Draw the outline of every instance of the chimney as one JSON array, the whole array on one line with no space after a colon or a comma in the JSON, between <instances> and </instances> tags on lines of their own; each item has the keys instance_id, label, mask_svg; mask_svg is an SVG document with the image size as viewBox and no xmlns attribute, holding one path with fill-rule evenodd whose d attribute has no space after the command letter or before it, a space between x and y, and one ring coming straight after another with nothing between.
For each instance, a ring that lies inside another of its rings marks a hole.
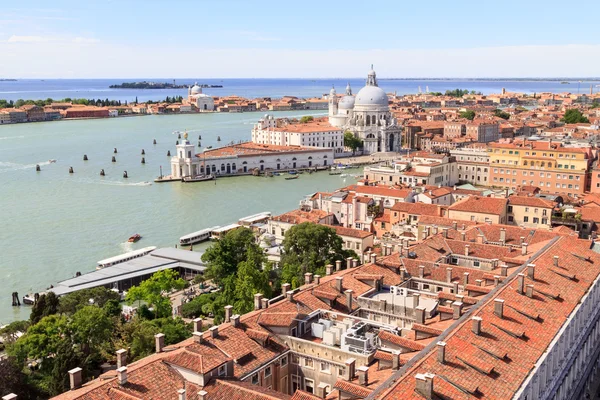
<instances>
[{"instance_id":1,"label":"chimney","mask_svg":"<svg viewBox=\"0 0 600 400\"><path fill-rule=\"evenodd\" d=\"M525 276L523 273L519 273L517 279L518 277L518 286L517 291L519 294L523 294L524 292L524 282Z\"/></svg>"},{"instance_id":2,"label":"chimney","mask_svg":"<svg viewBox=\"0 0 600 400\"><path fill-rule=\"evenodd\" d=\"M290 303L295 303L294 295L294 291L291 290L286 293L287 298Z\"/></svg>"},{"instance_id":3,"label":"chimney","mask_svg":"<svg viewBox=\"0 0 600 400\"><path fill-rule=\"evenodd\" d=\"M177 391L178 395L178 400L186 400L186 390L182 388Z\"/></svg>"},{"instance_id":4,"label":"chimney","mask_svg":"<svg viewBox=\"0 0 600 400\"><path fill-rule=\"evenodd\" d=\"M357 268L359 264L359 260L356 258L355 257L352 261L352 266L353 268ZM391 250L390 253L391 255Z\"/></svg>"},{"instance_id":5,"label":"chimney","mask_svg":"<svg viewBox=\"0 0 600 400\"><path fill-rule=\"evenodd\" d=\"M312 283L312 278L313 274L309 272L308 272L304 274L305 282L306 286L307 285Z\"/></svg>"},{"instance_id":6,"label":"chimney","mask_svg":"<svg viewBox=\"0 0 600 400\"><path fill-rule=\"evenodd\" d=\"M266 309L269 308L269 300L265 298L263 298L261 299L262 305L262 309Z\"/></svg>"},{"instance_id":7,"label":"chimney","mask_svg":"<svg viewBox=\"0 0 600 400\"><path fill-rule=\"evenodd\" d=\"M425 266L421 265L417 268L419 268L419 276L420 278L424 278L424 274Z\"/></svg>"},{"instance_id":8,"label":"chimney","mask_svg":"<svg viewBox=\"0 0 600 400\"><path fill-rule=\"evenodd\" d=\"M452 228L455 230L457 230L457 223L458 222L454 221L452 223Z\"/></svg>"},{"instance_id":9,"label":"chimney","mask_svg":"<svg viewBox=\"0 0 600 400\"><path fill-rule=\"evenodd\" d=\"M467 272L464 272L463 275L463 285L467 285L469 282L469 275L471 275Z\"/></svg>"},{"instance_id":10,"label":"chimney","mask_svg":"<svg viewBox=\"0 0 600 400\"><path fill-rule=\"evenodd\" d=\"M555 267L559 267L559 256L554 256L553 259L554 265Z\"/></svg>"},{"instance_id":11,"label":"chimney","mask_svg":"<svg viewBox=\"0 0 600 400\"><path fill-rule=\"evenodd\" d=\"M208 400L208 392L204 391L206 390L202 390L198 392L198 400Z\"/></svg>"},{"instance_id":12,"label":"chimney","mask_svg":"<svg viewBox=\"0 0 600 400\"><path fill-rule=\"evenodd\" d=\"M368 367L363 365L357 368L358 381L359 385L364 386L368 386Z\"/></svg>"},{"instance_id":13,"label":"chimney","mask_svg":"<svg viewBox=\"0 0 600 400\"><path fill-rule=\"evenodd\" d=\"M224 307L225 311L225 315L224 320L225 323L229 323L231 318L233 306L232 305L228 305Z\"/></svg>"},{"instance_id":14,"label":"chimney","mask_svg":"<svg viewBox=\"0 0 600 400\"><path fill-rule=\"evenodd\" d=\"M217 338L218 336L218 325L217 327L216 325L209 328L211 338Z\"/></svg>"},{"instance_id":15,"label":"chimney","mask_svg":"<svg viewBox=\"0 0 600 400\"><path fill-rule=\"evenodd\" d=\"M398 351L392 350L392 370L398 370L400 367L400 351Z\"/></svg>"},{"instance_id":16,"label":"chimney","mask_svg":"<svg viewBox=\"0 0 600 400\"><path fill-rule=\"evenodd\" d=\"M441 364L445 364L445 351L446 343L442 341L438 341L437 344L437 358L439 363Z\"/></svg>"},{"instance_id":17,"label":"chimney","mask_svg":"<svg viewBox=\"0 0 600 400\"><path fill-rule=\"evenodd\" d=\"M331 264L327 264L326 267L326 274L327 276L332 275L333 271L333 265Z\"/></svg>"},{"instance_id":18,"label":"chimney","mask_svg":"<svg viewBox=\"0 0 600 400\"><path fill-rule=\"evenodd\" d=\"M533 296L534 286L535 285L530 284L526 285L526 296L530 298L534 297Z\"/></svg>"},{"instance_id":19,"label":"chimney","mask_svg":"<svg viewBox=\"0 0 600 400\"><path fill-rule=\"evenodd\" d=\"M127 367L122 367L117 369L117 373L118 381L119 385L123 385L127 383Z\"/></svg>"},{"instance_id":20,"label":"chimney","mask_svg":"<svg viewBox=\"0 0 600 400\"><path fill-rule=\"evenodd\" d=\"M462 230L464 231L466 228L466 224L463 223L461 229Z\"/></svg>"},{"instance_id":21,"label":"chimney","mask_svg":"<svg viewBox=\"0 0 600 400\"><path fill-rule=\"evenodd\" d=\"M433 225L432 229L433 235L437 235L438 233L438 229L437 225Z\"/></svg>"},{"instance_id":22,"label":"chimney","mask_svg":"<svg viewBox=\"0 0 600 400\"><path fill-rule=\"evenodd\" d=\"M343 291L343 278L341 275L340 277L336 277L336 290L340 292L341 294Z\"/></svg>"},{"instance_id":23,"label":"chimney","mask_svg":"<svg viewBox=\"0 0 600 400\"><path fill-rule=\"evenodd\" d=\"M236 314L231 317L231 321L234 327L239 328L240 326L240 315L238 314Z\"/></svg>"},{"instance_id":24,"label":"chimney","mask_svg":"<svg viewBox=\"0 0 600 400\"><path fill-rule=\"evenodd\" d=\"M193 334L194 342L198 344L202 344L203 340L203 335L201 332L195 331Z\"/></svg>"},{"instance_id":25,"label":"chimney","mask_svg":"<svg viewBox=\"0 0 600 400\"><path fill-rule=\"evenodd\" d=\"M343 379L347 381L351 381L354 377L355 373L355 367L356 361L354 358L350 358L345 361L345 363L346 367L344 371L344 375Z\"/></svg>"},{"instance_id":26,"label":"chimney","mask_svg":"<svg viewBox=\"0 0 600 400\"><path fill-rule=\"evenodd\" d=\"M527 254L527 249L528 245L527 243L523 243L522 246L521 252L523 256Z\"/></svg>"},{"instance_id":27,"label":"chimney","mask_svg":"<svg viewBox=\"0 0 600 400\"><path fill-rule=\"evenodd\" d=\"M420 299L420 295L417 293L413 293L413 308L415 308L419 306Z\"/></svg>"},{"instance_id":28,"label":"chimney","mask_svg":"<svg viewBox=\"0 0 600 400\"><path fill-rule=\"evenodd\" d=\"M525 241L525 237L521 236L520 239L520 244L523 244Z\"/></svg>"},{"instance_id":29,"label":"chimney","mask_svg":"<svg viewBox=\"0 0 600 400\"><path fill-rule=\"evenodd\" d=\"M470 246L469 245L465 245L465 256L469 256L469 250Z\"/></svg>"},{"instance_id":30,"label":"chimney","mask_svg":"<svg viewBox=\"0 0 600 400\"><path fill-rule=\"evenodd\" d=\"M500 231L500 242L504 245L506 241L506 230L505 228L501 228Z\"/></svg>"},{"instance_id":31,"label":"chimney","mask_svg":"<svg viewBox=\"0 0 600 400\"><path fill-rule=\"evenodd\" d=\"M164 337L165 335L161 333L154 335L155 339L155 351L156 353L160 353L163 351L164 345Z\"/></svg>"},{"instance_id":32,"label":"chimney","mask_svg":"<svg viewBox=\"0 0 600 400\"><path fill-rule=\"evenodd\" d=\"M461 234L461 241L465 242L466 240L466 232L462 231Z\"/></svg>"},{"instance_id":33,"label":"chimney","mask_svg":"<svg viewBox=\"0 0 600 400\"><path fill-rule=\"evenodd\" d=\"M475 282L476 285L479 286L483 286L483 280L481 279L476 279Z\"/></svg>"},{"instance_id":34,"label":"chimney","mask_svg":"<svg viewBox=\"0 0 600 400\"><path fill-rule=\"evenodd\" d=\"M406 272L407 272L405 268L401 268L400 271L400 277L402 281L405 281L406 279Z\"/></svg>"},{"instance_id":35,"label":"chimney","mask_svg":"<svg viewBox=\"0 0 600 400\"><path fill-rule=\"evenodd\" d=\"M78 389L82 384L82 369L78 367L68 371L70 383L70 389L73 390Z\"/></svg>"},{"instance_id":36,"label":"chimney","mask_svg":"<svg viewBox=\"0 0 600 400\"><path fill-rule=\"evenodd\" d=\"M450 283L451 281L452 283L452 269L451 267L447 267L446 270L446 282Z\"/></svg>"},{"instance_id":37,"label":"chimney","mask_svg":"<svg viewBox=\"0 0 600 400\"><path fill-rule=\"evenodd\" d=\"M478 234L476 240L478 244L483 244L484 242L484 235L482 234Z\"/></svg>"},{"instance_id":38,"label":"chimney","mask_svg":"<svg viewBox=\"0 0 600 400\"><path fill-rule=\"evenodd\" d=\"M352 302L353 300L352 295L353 291L350 289L349 289L345 291L346 297L346 301L348 309L348 312L351 313L352 311Z\"/></svg>"},{"instance_id":39,"label":"chimney","mask_svg":"<svg viewBox=\"0 0 600 400\"><path fill-rule=\"evenodd\" d=\"M530 279L535 280L535 264L528 264L527 267L527 275Z\"/></svg>"},{"instance_id":40,"label":"chimney","mask_svg":"<svg viewBox=\"0 0 600 400\"><path fill-rule=\"evenodd\" d=\"M193 331L196 332L201 332L202 330L202 320L201 318L197 318L192 321L193 323Z\"/></svg>"},{"instance_id":41,"label":"chimney","mask_svg":"<svg viewBox=\"0 0 600 400\"><path fill-rule=\"evenodd\" d=\"M285 296L286 296L287 290L288 292L291 286L289 283L285 283L283 284L282 285L282 295Z\"/></svg>"},{"instance_id":42,"label":"chimney","mask_svg":"<svg viewBox=\"0 0 600 400\"><path fill-rule=\"evenodd\" d=\"M336 260L335 265L335 271L337 272L341 270L342 262L341 260Z\"/></svg>"},{"instance_id":43,"label":"chimney","mask_svg":"<svg viewBox=\"0 0 600 400\"><path fill-rule=\"evenodd\" d=\"M453 293L457 294L459 291L459 282L453 282Z\"/></svg>"},{"instance_id":44,"label":"chimney","mask_svg":"<svg viewBox=\"0 0 600 400\"><path fill-rule=\"evenodd\" d=\"M501 272L501 276L505 277L508 276L508 265L504 264L502 265L500 265Z\"/></svg>"},{"instance_id":45,"label":"chimney","mask_svg":"<svg viewBox=\"0 0 600 400\"><path fill-rule=\"evenodd\" d=\"M123 349L121 349L116 352L117 364L117 368L119 368L127 365L127 350Z\"/></svg>"},{"instance_id":46,"label":"chimney","mask_svg":"<svg viewBox=\"0 0 600 400\"><path fill-rule=\"evenodd\" d=\"M442 234L444 238L448 238L448 228L443 228L442 233Z\"/></svg>"},{"instance_id":47,"label":"chimney","mask_svg":"<svg viewBox=\"0 0 600 400\"><path fill-rule=\"evenodd\" d=\"M494 275L494 285L495 287L499 285L500 281L500 276L496 275Z\"/></svg>"},{"instance_id":48,"label":"chimney","mask_svg":"<svg viewBox=\"0 0 600 400\"><path fill-rule=\"evenodd\" d=\"M371 263L375 264L377 260L377 254L373 252L372 254L371 252L370 261Z\"/></svg>"},{"instance_id":49,"label":"chimney","mask_svg":"<svg viewBox=\"0 0 600 400\"><path fill-rule=\"evenodd\" d=\"M322 276L318 275L314 275L314 283L318 285L320 284L320 277Z\"/></svg>"},{"instance_id":50,"label":"chimney","mask_svg":"<svg viewBox=\"0 0 600 400\"><path fill-rule=\"evenodd\" d=\"M346 260L346 269L351 269L352 267L352 257L348 257Z\"/></svg>"},{"instance_id":51,"label":"chimney","mask_svg":"<svg viewBox=\"0 0 600 400\"><path fill-rule=\"evenodd\" d=\"M494 314L498 316L499 318L503 318L504 300L496 298L495 300L494 298Z\"/></svg>"},{"instance_id":52,"label":"chimney","mask_svg":"<svg viewBox=\"0 0 600 400\"><path fill-rule=\"evenodd\" d=\"M254 310L261 310L262 300L263 295L259 293L256 293L254 296Z\"/></svg>"},{"instance_id":53,"label":"chimney","mask_svg":"<svg viewBox=\"0 0 600 400\"><path fill-rule=\"evenodd\" d=\"M417 306L415 310L416 311L415 315L416 321L416 323L423 324L425 323L425 310L426 310L424 306Z\"/></svg>"},{"instance_id":54,"label":"chimney","mask_svg":"<svg viewBox=\"0 0 600 400\"><path fill-rule=\"evenodd\" d=\"M462 311L463 303L459 301L455 301L452 303L453 313L453 319L459 319L461 316Z\"/></svg>"},{"instance_id":55,"label":"chimney","mask_svg":"<svg viewBox=\"0 0 600 400\"><path fill-rule=\"evenodd\" d=\"M433 386L433 379L436 376L430 373L420 374L420 373L415 375L416 381L416 391L421 395L427 400L432 400L434 395Z\"/></svg>"},{"instance_id":56,"label":"chimney","mask_svg":"<svg viewBox=\"0 0 600 400\"><path fill-rule=\"evenodd\" d=\"M472 332L476 334L476 335L480 335L481 331L481 328L482 318L475 316L476 317L472 317Z\"/></svg>"}]
</instances>

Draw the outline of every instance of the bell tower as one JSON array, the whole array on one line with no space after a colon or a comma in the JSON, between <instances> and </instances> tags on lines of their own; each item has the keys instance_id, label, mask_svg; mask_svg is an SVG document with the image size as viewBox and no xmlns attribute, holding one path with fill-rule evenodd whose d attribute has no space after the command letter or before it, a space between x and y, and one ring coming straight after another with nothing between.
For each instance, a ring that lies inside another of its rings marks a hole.
<instances>
[{"instance_id":1,"label":"bell tower","mask_svg":"<svg viewBox=\"0 0 600 400\"><path fill-rule=\"evenodd\" d=\"M334 116L337 114L338 110L338 101L336 92L334 87L332 85L332 89L330 90L329 97L329 116Z\"/></svg>"}]
</instances>

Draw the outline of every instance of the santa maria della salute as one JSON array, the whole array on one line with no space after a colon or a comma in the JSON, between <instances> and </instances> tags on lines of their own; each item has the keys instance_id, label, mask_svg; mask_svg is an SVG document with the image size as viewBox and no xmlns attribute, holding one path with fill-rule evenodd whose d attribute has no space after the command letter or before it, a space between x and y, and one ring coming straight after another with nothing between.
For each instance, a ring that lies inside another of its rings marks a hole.
<instances>
[{"instance_id":1,"label":"santa maria della salute","mask_svg":"<svg viewBox=\"0 0 600 400\"><path fill-rule=\"evenodd\" d=\"M364 153L370 153L390 151L399 151L401 143L401 129L396 120L390 112L388 96L378 85L375 71L371 68L368 74L366 84L354 97L351 87L347 85L345 94L340 98L333 87L329 95L329 124L351 132L364 142Z\"/></svg>"}]
</instances>

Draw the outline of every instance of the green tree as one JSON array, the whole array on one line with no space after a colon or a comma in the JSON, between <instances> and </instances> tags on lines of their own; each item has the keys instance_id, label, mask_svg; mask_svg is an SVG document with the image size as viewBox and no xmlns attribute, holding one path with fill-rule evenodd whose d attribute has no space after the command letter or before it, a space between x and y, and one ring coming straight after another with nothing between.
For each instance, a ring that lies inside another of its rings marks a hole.
<instances>
[{"instance_id":1,"label":"green tree","mask_svg":"<svg viewBox=\"0 0 600 400\"><path fill-rule=\"evenodd\" d=\"M22 371L20 365L14 357L7 357L5 358L0 358L0 394L3 395L13 393L17 395L19 400L24 399L33 399L37 397L33 388L26 382L26 376Z\"/></svg>"},{"instance_id":2,"label":"green tree","mask_svg":"<svg viewBox=\"0 0 600 400\"><path fill-rule=\"evenodd\" d=\"M598 108L600 107L600 103L596 100L595 99L590 108L593 109Z\"/></svg>"},{"instance_id":3,"label":"green tree","mask_svg":"<svg viewBox=\"0 0 600 400\"><path fill-rule=\"evenodd\" d=\"M241 262L238 266L235 282L235 300L233 301L234 311L238 314L243 314L253 310L254 302L254 294L261 293L267 298L271 298L271 287L269 283L270 265L263 269L262 267L266 262L266 258L261 248L257 246L248 247L246 260Z\"/></svg>"},{"instance_id":4,"label":"green tree","mask_svg":"<svg viewBox=\"0 0 600 400\"><path fill-rule=\"evenodd\" d=\"M247 256L247 250L252 247L258 248L253 232L250 229L242 227L229 232L220 240L207 249L201 260L208 264L205 274L208 279L212 279L217 285L221 285L225 277L233 275L236 273L239 263L245 260Z\"/></svg>"},{"instance_id":5,"label":"green tree","mask_svg":"<svg viewBox=\"0 0 600 400\"><path fill-rule=\"evenodd\" d=\"M59 298L58 312L69 315L74 314L77 310L90 304L93 304L102 307L110 300L115 300L119 301L120 295L116 292L110 290L104 287L97 287L73 292Z\"/></svg>"},{"instance_id":6,"label":"green tree","mask_svg":"<svg viewBox=\"0 0 600 400\"><path fill-rule=\"evenodd\" d=\"M47 293L40 295L38 301L34 303L30 316L30 320L32 325L36 324L39 321L44 317L57 313L59 305L59 298L51 291Z\"/></svg>"},{"instance_id":7,"label":"green tree","mask_svg":"<svg viewBox=\"0 0 600 400\"><path fill-rule=\"evenodd\" d=\"M510 114L506 112L499 109L495 109L497 110L494 110L494 115L497 117L507 120L510 118Z\"/></svg>"},{"instance_id":8,"label":"green tree","mask_svg":"<svg viewBox=\"0 0 600 400\"><path fill-rule=\"evenodd\" d=\"M285 233L285 237L282 243L283 249L281 259L282 270L281 275L282 280L291 284L293 288L300 286L303 282L303 275L307 272L324 275L325 269L325 265L347 257L357 257L353 251L343 251L342 246L343 242L334 229L323 225L306 222L294 226Z\"/></svg>"},{"instance_id":9,"label":"green tree","mask_svg":"<svg viewBox=\"0 0 600 400\"><path fill-rule=\"evenodd\" d=\"M100 352L100 348L108 342L112 336L113 324L103 309L96 306L86 306L77 311L73 316L70 325L72 332L72 336L75 342L79 344L82 352L85 356L96 355Z\"/></svg>"},{"instance_id":10,"label":"green tree","mask_svg":"<svg viewBox=\"0 0 600 400\"><path fill-rule=\"evenodd\" d=\"M195 318L203 316L207 316L212 310L211 304L215 302L217 295L216 293L206 293L196 297L188 303L183 304L182 309L182 316L185 318Z\"/></svg>"},{"instance_id":11,"label":"green tree","mask_svg":"<svg viewBox=\"0 0 600 400\"><path fill-rule=\"evenodd\" d=\"M128 292L127 296L127 300L130 304L141 299L145 301L154 308L155 315L158 317L167 317L171 315L171 305L168 293L174 290L180 290L184 288L185 282L175 270L167 269L155 273L148 279L144 281L135 289L131 288Z\"/></svg>"},{"instance_id":12,"label":"green tree","mask_svg":"<svg viewBox=\"0 0 600 400\"><path fill-rule=\"evenodd\" d=\"M345 146L351 149L353 154L354 155L357 149L361 148L363 146L363 142L351 132L347 130L344 134L344 146Z\"/></svg>"},{"instance_id":13,"label":"green tree","mask_svg":"<svg viewBox=\"0 0 600 400\"><path fill-rule=\"evenodd\" d=\"M16 357L20 362L24 362L27 358L34 359L47 359L56 353L59 345L65 337L69 337L70 333L67 317L55 315L51 315L43 318L36 324L31 326L25 335L21 336L13 345L6 348L9 354Z\"/></svg>"},{"instance_id":14,"label":"green tree","mask_svg":"<svg viewBox=\"0 0 600 400\"><path fill-rule=\"evenodd\" d=\"M0 335L3 339L3 345L10 345L14 343L18 339L20 335L24 334L30 326L30 322L24 320L22 321L16 321L11 323L0 329Z\"/></svg>"},{"instance_id":15,"label":"green tree","mask_svg":"<svg viewBox=\"0 0 600 400\"><path fill-rule=\"evenodd\" d=\"M460 118L464 118L472 121L475 118L476 114L473 110L468 110L466 111L460 112L459 115Z\"/></svg>"},{"instance_id":16,"label":"green tree","mask_svg":"<svg viewBox=\"0 0 600 400\"><path fill-rule=\"evenodd\" d=\"M567 124L578 123L589 123L589 119L582 114L580 110L576 109L568 109L565 113L561 121L567 123Z\"/></svg>"},{"instance_id":17,"label":"green tree","mask_svg":"<svg viewBox=\"0 0 600 400\"><path fill-rule=\"evenodd\" d=\"M84 363L83 358L77 347L73 342L71 337L66 337L61 341L59 342L55 353L51 363L51 369L45 365L44 369L50 369L48 376L47 391L50 396L55 396L69 390L70 384L68 371L74 368L83 366L84 371L88 370L87 365Z\"/></svg>"},{"instance_id":18,"label":"green tree","mask_svg":"<svg viewBox=\"0 0 600 400\"><path fill-rule=\"evenodd\" d=\"M300 118L300 123L304 124L310 122L314 120L314 117L312 116L304 116Z\"/></svg>"}]
</instances>

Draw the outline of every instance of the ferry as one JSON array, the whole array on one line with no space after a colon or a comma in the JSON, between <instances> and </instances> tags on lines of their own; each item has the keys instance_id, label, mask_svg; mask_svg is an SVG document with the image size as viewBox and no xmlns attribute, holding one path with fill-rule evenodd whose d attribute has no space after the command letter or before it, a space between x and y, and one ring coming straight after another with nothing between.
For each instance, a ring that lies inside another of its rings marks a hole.
<instances>
[{"instance_id":1,"label":"ferry","mask_svg":"<svg viewBox=\"0 0 600 400\"><path fill-rule=\"evenodd\" d=\"M214 229L215 230L221 227L219 226L215 226L213 227L204 229L181 237L179 241L180 245L184 246L186 245L190 245L204 241L210 239L211 233Z\"/></svg>"},{"instance_id":2,"label":"ferry","mask_svg":"<svg viewBox=\"0 0 600 400\"><path fill-rule=\"evenodd\" d=\"M263 212L245 217L240 219L237 223L243 226L250 226L254 224L258 224L267 222L271 217L271 212L265 211L267 212Z\"/></svg>"},{"instance_id":3,"label":"ferry","mask_svg":"<svg viewBox=\"0 0 600 400\"><path fill-rule=\"evenodd\" d=\"M238 224L231 224L221 227L220 227L211 231L211 235L210 239L213 240L219 240L225 236L228 232L239 228L242 226Z\"/></svg>"},{"instance_id":4,"label":"ferry","mask_svg":"<svg viewBox=\"0 0 600 400\"><path fill-rule=\"evenodd\" d=\"M138 234L135 234L130 237L129 236L128 242L132 243L136 243L138 241L142 238L142 236Z\"/></svg>"},{"instance_id":5,"label":"ferry","mask_svg":"<svg viewBox=\"0 0 600 400\"><path fill-rule=\"evenodd\" d=\"M147 255L153 251L158 247L154 246L150 246L137 250L133 251L117 256L98 261L97 263L98 265L96 269L102 269L108 267Z\"/></svg>"}]
</instances>

